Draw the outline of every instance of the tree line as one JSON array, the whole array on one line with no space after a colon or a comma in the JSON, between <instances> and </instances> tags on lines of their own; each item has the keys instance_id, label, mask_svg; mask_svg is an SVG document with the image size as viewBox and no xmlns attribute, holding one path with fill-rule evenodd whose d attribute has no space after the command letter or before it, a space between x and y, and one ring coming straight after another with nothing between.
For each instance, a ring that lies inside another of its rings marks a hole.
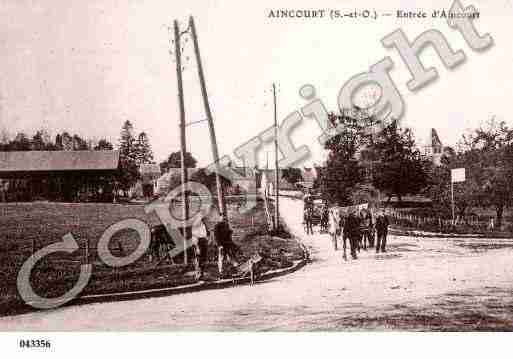
<instances>
[{"instance_id":1,"label":"tree line","mask_svg":"<svg viewBox=\"0 0 513 359\"><path fill-rule=\"evenodd\" d=\"M377 201L382 194L388 203L392 197L397 197L400 202L405 195L422 195L431 199L434 212L450 218L451 210L451 185L450 172L452 168L466 168L466 182L454 184L454 197L457 214L462 217L468 215L473 208L491 208L495 209L498 227L502 225L504 210L513 203L513 130L508 127L504 121L490 120L486 124L463 135L456 148L444 147L441 156L441 164L436 164L418 148L411 128L403 128L394 120L384 123L364 109L354 108L337 114L331 113L329 117L332 126L337 128L337 134L324 143L328 156L325 166L320 169L320 175L316 184L325 199L332 203L343 205Z\"/></svg>"},{"instance_id":2,"label":"tree line","mask_svg":"<svg viewBox=\"0 0 513 359\"><path fill-rule=\"evenodd\" d=\"M0 142L0 151L59 151L64 150L69 151L76 150L113 150L113 145L104 138L97 141L90 139L86 139L76 134L73 135L66 131L56 134L53 140L47 129L39 129L31 136L23 132L18 132L12 139L4 130Z\"/></svg>"},{"instance_id":3,"label":"tree line","mask_svg":"<svg viewBox=\"0 0 513 359\"><path fill-rule=\"evenodd\" d=\"M1 134L0 143L0 151L82 151L91 150L95 151L112 150L115 148L119 151L119 169L118 174L113 179L116 183L116 187L126 191L140 179L139 167L141 164L154 163L153 154L149 138L146 132L141 132L136 135L134 133L134 126L130 121L126 120L122 126L119 139L117 145L115 146L105 138L97 140L88 139L66 131L58 133L53 138L46 129L42 129L38 130L31 136L23 132L18 132L15 136L11 138L4 129Z\"/></svg>"},{"instance_id":4,"label":"tree line","mask_svg":"<svg viewBox=\"0 0 513 359\"><path fill-rule=\"evenodd\" d=\"M343 110L340 114L331 113L329 119L333 128L337 128L337 134L329 139L325 144L325 149L329 151L326 164L320 171L320 176L317 184L326 199L332 202L342 205L351 205L357 203L377 200L378 192L382 193L388 198L387 203L394 195L401 201L403 196L420 192L427 184L427 171L428 161L422 157L420 150L416 147L415 140L411 129L404 129L400 127L397 121L393 120L386 124L364 109L356 107L350 110Z\"/></svg>"},{"instance_id":5,"label":"tree line","mask_svg":"<svg viewBox=\"0 0 513 359\"><path fill-rule=\"evenodd\" d=\"M451 209L447 204L451 202L450 181L450 170L454 168L466 168L466 179L464 183L454 183L454 198L456 214L461 217L471 214L472 208L490 208L495 211L498 228L502 225L504 212L507 207L511 206L513 197L513 129L509 128L505 122L492 118L483 125L462 135L456 149L445 148L442 157L442 164L432 169L429 178L429 182L425 192L432 200L437 211L448 213Z\"/></svg>"}]
</instances>

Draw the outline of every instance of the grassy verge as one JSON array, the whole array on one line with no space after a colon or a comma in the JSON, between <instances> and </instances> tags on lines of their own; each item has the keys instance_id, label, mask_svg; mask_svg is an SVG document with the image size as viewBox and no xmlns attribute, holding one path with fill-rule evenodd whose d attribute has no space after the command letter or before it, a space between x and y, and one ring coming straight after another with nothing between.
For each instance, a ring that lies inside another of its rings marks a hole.
<instances>
[{"instance_id":1,"label":"grassy verge","mask_svg":"<svg viewBox=\"0 0 513 359\"><path fill-rule=\"evenodd\" d=\"M33 245L36 251L52 243L59 242L65 234L72 233L81 248L71 254L59 253L51 254L37 263L32 273L31 282L35 292L44 297L59 297L75 285L79 275L80 265L87 262L94 264L92 278L82 294L97 294L160 288L194 283L191 265L163 263L157 267L144 256L132 264L121 268L111 268L100 261L96 248L97 243L105 229L123 219L136 218L144 221L150 225L160 223L154 214L145 214L143 205L36 203L0 204L0 207L0 279L0 315L11 315L33 310L33 308L24 304L17 291L16 280L19 269L31 254ZM301 259L303 254L301 248L294 239L269 236L266 232L266 217L261 203L248 213L239 214L237 203L230 203L229 208L229 218L234 231L234 241L241 247L244 259L257 252L264 253L267 259L261 269L263 271L291 266L293 260ZM139 239L134 231L124 230L117 233L111 242L112 253L116 255L128 255L138 247ZM211 245L209 249L209 260L206 270L206 278L217 278L216 247ZM86 247L90 249L86 260Z\"/></svg>"}]
</instances>

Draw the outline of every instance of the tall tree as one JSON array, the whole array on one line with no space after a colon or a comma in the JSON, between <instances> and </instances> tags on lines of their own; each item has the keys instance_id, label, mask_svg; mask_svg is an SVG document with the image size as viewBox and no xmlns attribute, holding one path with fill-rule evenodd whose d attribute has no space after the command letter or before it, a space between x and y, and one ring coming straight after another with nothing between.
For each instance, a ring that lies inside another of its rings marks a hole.
<instances>
[{"instance_id":1,"label":"tall tree","mask_svg":"<svg viewBox=\"0 0 513 359\"><path fill-rule=\"evenodd\" d=\"M431 169L429 185L427 192L438 210L449 212L451 204L451 195L450 170L454 168L465 168L466 176L465 183L454 183L454 201L458 216L463 216L469 207L478 207L495 208L498 227L502 225L504 209L513 204L513 131L503 122L499 122L493 118L484 125L463 135L458 147L458 153L452 151L442 162L442 166Z\"/></svg>"},{"instance_id":2,"label":"tall tree","mask_svg":"<svg viewBox=\"0 0 513 359\"><path fill-rule=\"evenodd\" d=\"M288 182L292 184L294 184L302 180L302 173L300 169L298 168L294 168L290 167L292 168L287 168L283 169L282 173L282 177Z\"/></svg>"},{"instance_id":3,"label":"tall tree","mask_svg":"<svg viewBox=\"0 0 513 359\"><path fill-rule=\"evenodd\" d=\"M496 212L497 225L500 229L502 225L504 212L505 208L511 206L513 202L513 145L510 144L492 152L484 162L486 166L484 169L483 174L486 179L483 184L482 203L494 207Z\"/></svg>"},{"instance_id":4,"label":"tall tree","mask_svg":"<svg viewBox=\"0 0 513 359\"><path fill-rule=\"evenodd\" d=\"M23 132L19 132L15 137L10 143L9 146L10 150L15 151L30 151L31 149L31 142L28 136Z\"/></svg>"},{"instance_id":5,"label":"tall tree","mask_svg":"<svg viewBox=\"0 0 513 359\"><path fill-rule=\"evenodd\" d=\"M136 141L133 134L133 127L132 123L128 120L126 120L123 125L121 129L120 135L119 144L120 157L127 160L131 160L136 161L136 150L135 145Z\"/></svg>"},{"instance_id":6,"label":"tall tree","mask_svg":"<svg viewBox=\"0 0 513 359\"><path fill-rule=\"evenodd\" d=\"M326 163L326 167L320 171L319 186L324 199L332 203L345 206L353 204L352 198L351 194L356 186L364 180L363 172L361 167L356 159L345 159L337 153L330 154Z\"/></svg>"},{"instance_id":7,"label":"tall tree","mask_svg":"<svg viewBox=\"0 0 513 359\"><path fill-rule=\"evenodd\" d=\"M214 194L216 190L216 177L214 173L207 174L205 169L199 169L191 175L190 181L200 183L204 185ZM230 180L221 176L221 180L223 187L227 187L232 185ZM179 185L181 184L181 180L180 176L177 176L177 180L175 184L175 187Z\"/></svg>"},{"instance_id":8,"label":"tall tree","mask_svg":"<svg viewBox=\"0 0 513 359\"><path fill-rule=\"evenodd\" d=\"M374 187L386 193L389 202L393 195L397 196L400 203L402 196L408 194L416 194L426 187L427 183L427 174L425 170L425 164L420 155L419 151L416 147L411 129L403 129L399 128L396 121L392 121L389 125L385 126L379 135L375 138L372 147L374 153L378 160L373 170L372 181Z\"/></svg>"},{"instance_id":9,"label":"tall tree","mask_svg":"<svg viewBox=\"0 0 513 359\"><path fill-rule=\"evenodd\" d=\"M0 143L5 144L9 143L10 139L10 135L8 130L7 129L2 127L2 128L0 131Z\"/></svg>"},{"instance_id":10,"label":"tall tree","mask_svg":"<svg viewBox=\"0 0 513 359\"><path fill-rule=\"evenodd\" d=\"M4 128L3 127L0 131L0 151L8 151L10 150L9 145L10 139L9 132Z\"/></svg>"},{"instance_id":11,"label":"tall tree","mask_svg":"<svg viewBox=\"0 0 513 359\"><path fill-rule=\"evenodd\" d=\"M88 150L90 149L87 141L80 137L79 135L75 134L74 134L72 138L72 146L73 150L78 151Z\"/></svg>"},{"instance_id":12,"label":"tall tree","mask_svg":"<svg viewBox=\"0 0 513 359\"><path fill-rule=\"evenodd\" d=\"M369 141L369 133L368 128L374 125L376 120L365 111L355 107L351 111L343 110L340 115L330 114L329 118L332 127L338 129L337 134L329 139L325 144L325 149L329 150L328 158L326 162L326 166L320 171L320 175L318 180L320 188L324 198L330 202L342 205L348 205L353 204L351 194L355 187L364 180L363 169L358 161L357 154Z\"/></svg>"},{"instance_id":13,"label":"tall tree","mask_svg":"<svg viewBox=\"0 0 513 359\"><path fill-rule=\"evenodd\" d=\"M55 138L55 146L56 150L63 150L63 144L62 135L59 133L58 132Z\"/></svg>"},{"instance_id":14,"label":"tall tree","mask_svg":"<svg viewBox=\"0 0 513 359\"><path fill-rule=\"evenodd\" d=\"M478 170L478 166L473 166L471 157L464 154L459 154L445 159L440 166L431 166L428 171L428 185L424 193L432 200L435 211L439 214L445 217L450 217L451 211L452 198L454 198L455 210L457 216L463 217L469 208L479 204L481 195L481 187L476 179L476 175L474 171ZM458 168L462 167L466 168L466 182L454 184L453 189L454 195L451 196L451 177L450 172L452 168Z\"/></svg>"},{"instance_id":15,"label":"tall tree","mask_svg":"<svg viewBox=\"0 0 513 359\"><path fill-rule=\"evenodd\" d=\"M75 150L74 149L73 137L66 131L62 133L61 138L62 150L69 151Z\"/></svg>"},{"instance_id":16,"label":"tall tree","mask_svg":"<svg viewBox=\"0 0 513 359\"><path fill-rule=\"evenodd\" d=\"M139 172L138 170L135 141L133 134L133 126L130 121L126 120L122 127L118 146L119 150L120 164L120 170L119 181L122 189L126 192L131 186L135 184L139 177Z\"/></svg>"},{"instance_id":17,"label":"tall tree","mask_svg":"<svg viewBox=\"0 0 513 359\"><path fill-rule=\"evenodd\" d=\"M138 165L152 163L154 159L153 154L149 140L148 136L145 132L141 132L138 136L135 144L136 148L136 160Z\"/></svg>"},{"instance_id":18,"label":"tall tree","mask_svg":"<svg viewBox=\"0 0 513 359\"><path fill-rule=\"evenodd\" d=\"M105 139L100 139L94 148L94 150L100 151L105 150L113 150L113 146L112 143L111 143Z\"/></svg>"},{"instance_id":19,"label":"tall tree","mask_svg":"<svg viewBox=\"0 0 513 359\"><path fill-rule=\"evenodd\" d=\"M503 215L505 208L513 204L513 130L508 127L504 121L498 121L493 118L469 135L463 138L463 146L466 156L472 156L470 164L478 170L471 171L472 179L480 185L481 190L479 203L483 206L494 207L496 212L497 224L500 228L502 224Z\"/></svg>"},{"instance_id":20,"label":"tall tree","mask_svg":"<svg viewBox=\"0 0 513 359\"><path fill-rule=\"evenodd\" d=\"M160 162L161 171L166 172L170 168L181 168L181 153L178 151L170 154L166 161ZM195 168L197 164L197 160L194 158L190 152L185 152L185 164L186 168Z\"/></svg>"},{"instance_id":21,"label":"tall tree","mask_svg":"<svg viewBox=\"0 0 513 359\"><path fill-rule=\"evenodd\" d=\"M32 138L31 142L31 146L32 150L39 151L41 151L45 149L45 143L43 137L43 135L41 131L37 131Z\"/></svg>"}]
</instances>

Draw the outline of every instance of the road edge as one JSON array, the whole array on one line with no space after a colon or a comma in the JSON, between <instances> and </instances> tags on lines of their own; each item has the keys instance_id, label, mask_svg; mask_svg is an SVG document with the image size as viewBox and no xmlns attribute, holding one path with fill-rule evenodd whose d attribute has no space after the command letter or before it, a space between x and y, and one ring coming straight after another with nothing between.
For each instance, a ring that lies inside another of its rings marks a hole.
<instances>
[{"instance_id":1,"label":"road edge","mask_svg":"<svg viewBox=\"0 0 513 359\"><path fill-rule=\"evenodd\" d=\"M225 279L210 282L202 281L192 284L174 287L169 287L154 289L136 291L99 294L91 294L75 298L66 304L66 306L73 305L80 305L98 303L124 301L160 297L190 293L207 290L212 290L233 287L246 284L250 284L251 278L248 276L244 277ZM288 267L269 271L262 274L255 283L259 283L264 281L296 272L305 266L309 261L310 256L307 247L302 243L301 238L293 235L303 252L303 259L294 261L292 266Z\"/></svg>"}]
</instances>

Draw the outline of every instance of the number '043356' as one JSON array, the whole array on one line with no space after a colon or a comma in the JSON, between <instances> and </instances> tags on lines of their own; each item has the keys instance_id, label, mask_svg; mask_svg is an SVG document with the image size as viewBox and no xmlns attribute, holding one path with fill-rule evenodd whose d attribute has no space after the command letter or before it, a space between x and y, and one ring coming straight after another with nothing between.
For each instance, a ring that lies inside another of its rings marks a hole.
<instances>
[{"instance_id":1,"label":"number '043356'","mask_svg":"<svg viewBox=\"0 0 513 359\"><path fill-rule=\"evenodd\" d=\"M50 340L44 339L20 339L19 342L19 347L22 348L32 349L33 348L43 348L47 349L51 348L51 344Z\"/></svg>"}]
</instances>

